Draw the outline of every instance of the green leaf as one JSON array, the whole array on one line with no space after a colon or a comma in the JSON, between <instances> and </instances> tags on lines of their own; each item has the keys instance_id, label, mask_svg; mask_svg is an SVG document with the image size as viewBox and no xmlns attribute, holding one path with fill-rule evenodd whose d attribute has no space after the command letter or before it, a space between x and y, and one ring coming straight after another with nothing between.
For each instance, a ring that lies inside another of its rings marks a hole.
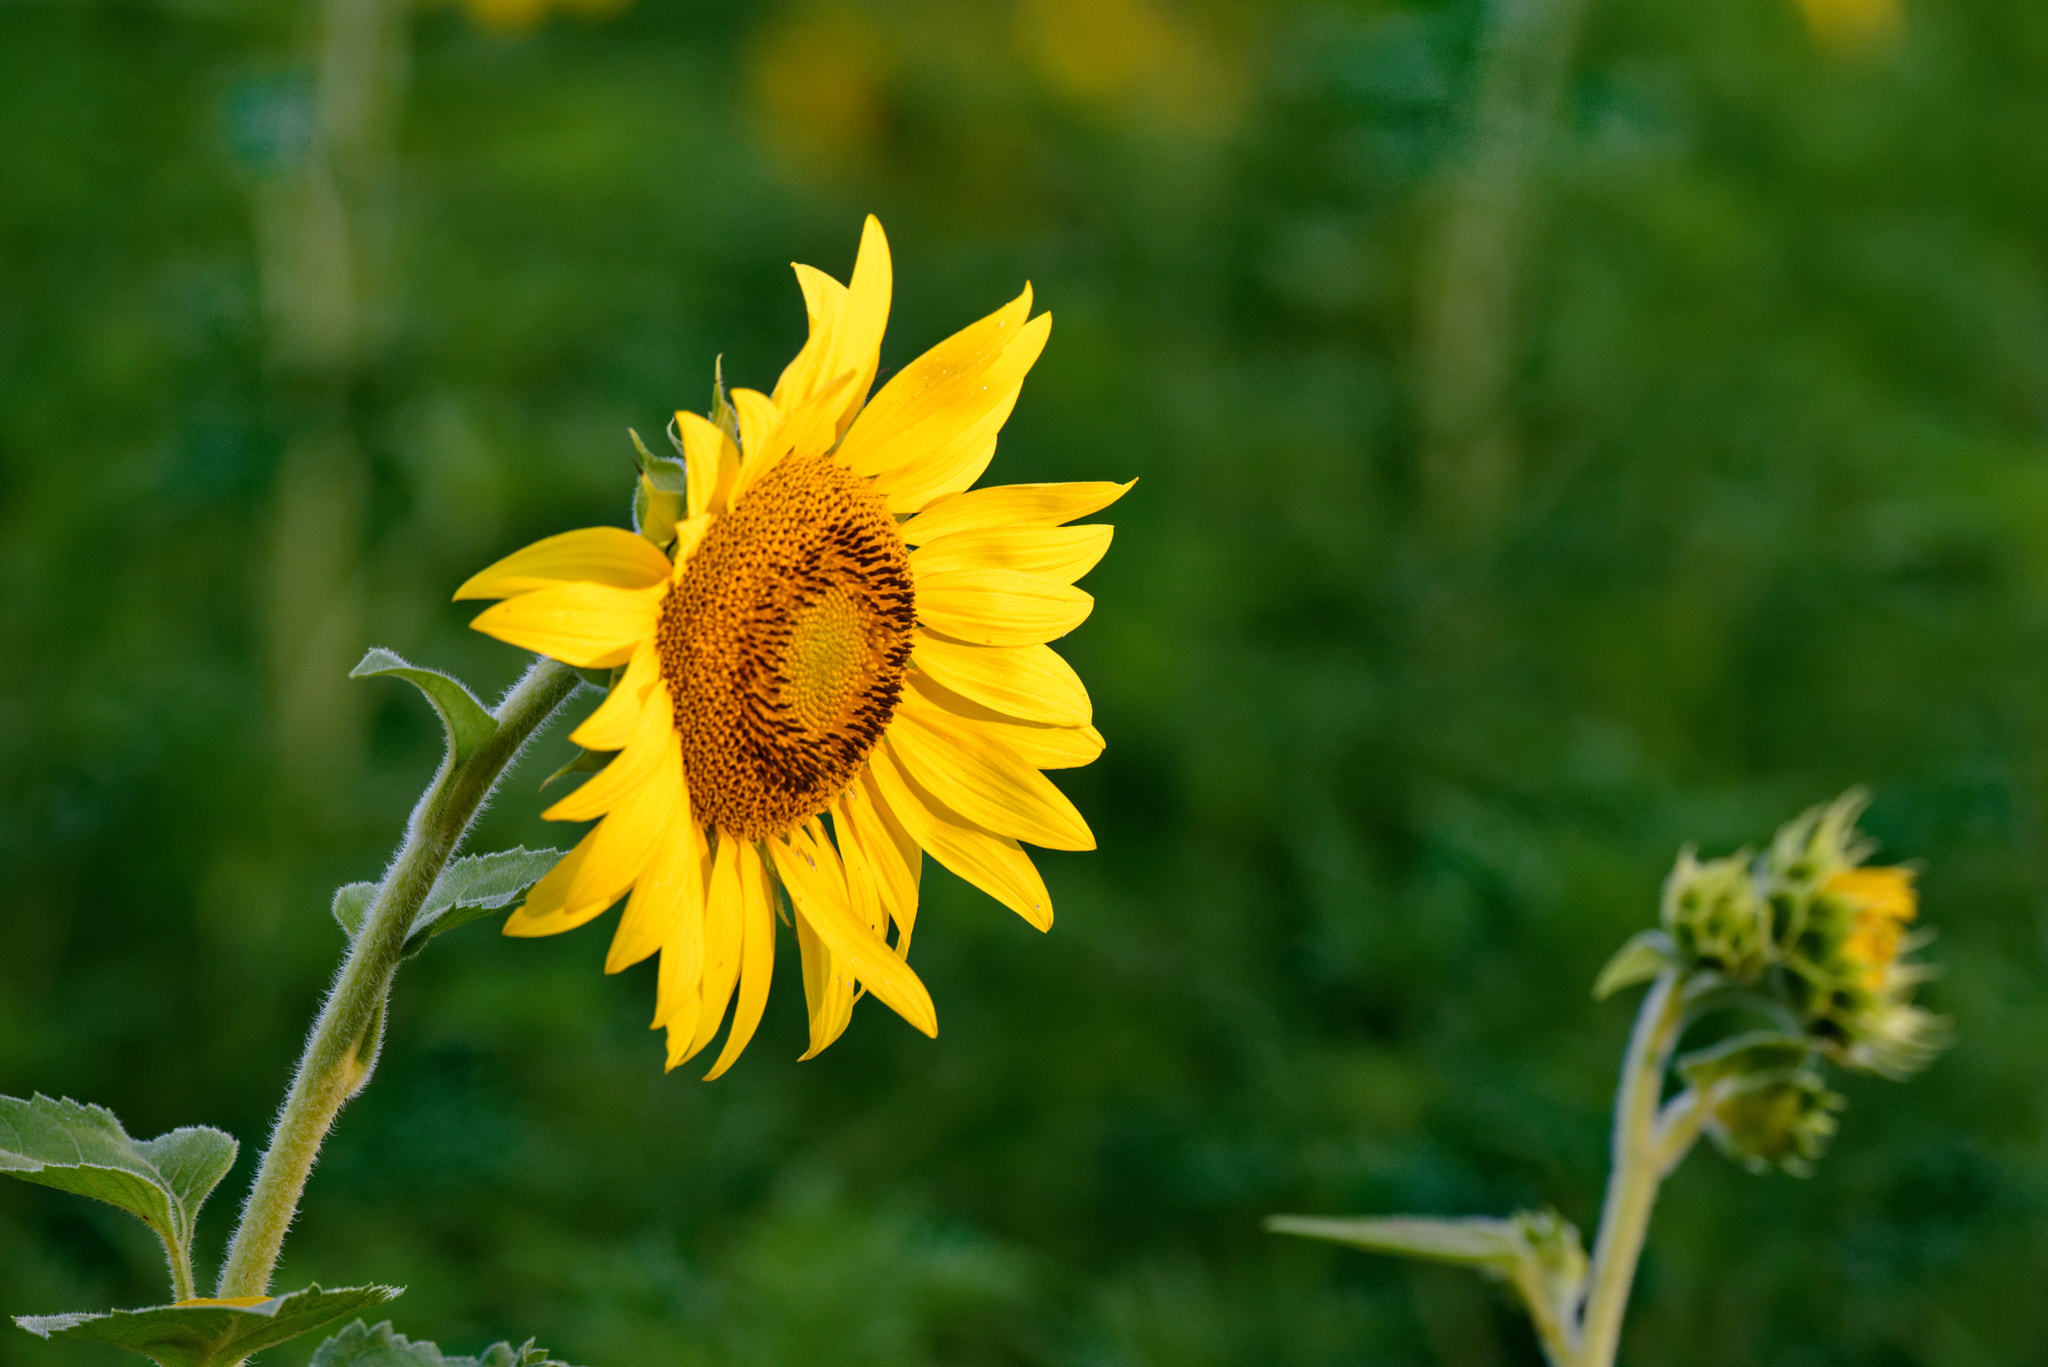
<instances>
[{"instance_id":1,"label":"green leaf","mask_svg":"<svg viewBox=\"0 0 2048 1367\"><path fill-rule=\"evenodd\" d=\"M1267 1231L1338 1242L1372 1251L1470 1267L1508 1269L1528 1253L1527 1238L1516 1220L1487 1217L1449 1218L1419 1217L1359 1218L1346 1219L1287 1216L1274 1216L1265 1221Z\"/></svg>"},{"instance_id":2,"label":"green leaf","mask_svg":"<svg viewBox=\"0 0 2048 1367\"><path fill-rule=\"evenodd\" d=\"M560 861L566 852L554 849L530 851L518 846L508 851L454 859L443 869L416 916L405 943L405 954L417 954L430 938L502 909L521 896Z\"/></svg>"},{"instance_id":3,"label":"green leaf","mask_svg":"<svg viewBox=\"0 0 2048 1367\"><path fill-rule=\"evenodd\" d=\"M332 913L352 944L359 935L380 884L372 882L356 882L344 885L336 890L332 906Z\"/></svg>"},{"instance_id":4,"label":"green leaf","mask_svg":"<svg viewBox=\"0 0 2048 1367\"><path fill-rule=\"evenodd\" d=\"M497 733L497 722L462 683L440 672L413 666L388 649L373 647L349 673L351 678L393 675L412 683L422 691L440 715L446 729L454 764L463 764Z\"/></svg>"},{"instance_id":5,"label":"green leaf","mask_svg":"<svg viewBox=\"0 0 2048 1367\"><path fill-rule=\"evenodd\" d=\"M360 1319L323 1343L312 1358L311 1367L566 1367L530 1340L517 1348L504 1341L493 1345L477 1357L446 1357L432 1342L412 1341L394 1332L388 1321L369 1329Z\"/></svg>"},{"instance_id":6,"label":"green leaf","mask_svg":"<svg viewBox=\"0 0 2048 1367\"><path fill-rule=\"evenodd\" d=\"M1676 949L1669 937L1662 930L1641 931L1624 944L1601 970L1593 989L1593 998L1600 1002L1615 993L1653 979L1661 972L1677 963Z\"/></svg>"},{"instance_id":7,"label":"green leaf","mask_svg":"<svg viewBox=\"0 0 2048 1367\"><path fill-rule=\"evenodd\" d=\"M16 1325L46 1339L84 1339L123 1347L145 1355L163 1367L231 1367L259 1351L312 1332L399 1296L403 1289L379 1286L324 1290L316 1285L245 1307L191 1302L147 1309L15 1318Z\"/></svg>"},{"instance_id":8,"label":"green leaf","mask_svg":"<svg viewBox=\"0 0 2048 1367\"><path fill-rule=\"evenodd\" d=\"M137 1216L159 1236L176 1272L189 1272L191 1238L199 1209L233 1164L238 1150L235 1139L220 1130L204 1127L184 1127L147 1141L133 1140L110 1110L39 1095L28 1101L0 1096L0 1171L39 1184L104 1201Z\"/></svg>"}]
</instances>

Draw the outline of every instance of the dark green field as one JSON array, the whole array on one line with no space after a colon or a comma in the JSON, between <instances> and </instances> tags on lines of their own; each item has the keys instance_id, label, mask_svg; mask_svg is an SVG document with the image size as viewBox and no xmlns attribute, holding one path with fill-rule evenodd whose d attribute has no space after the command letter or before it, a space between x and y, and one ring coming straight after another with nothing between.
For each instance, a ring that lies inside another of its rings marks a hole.
<instances>
[{"instance_id":1,"label":"dark green field","mask_svg":"<svg viewBox=\"0 0 2048 1367\"><path fill-rule=\"evenodd\" d=\"M200 1242L209 1272L342 938L326 907L336 884L375 877L440 749L434 719L402 684L343 677L374 643L501 691L525 664L448 596L476 568L544 534L627 518L631 443L709 401L715 357L732 383L768 388L805 329L791 259L846 275L867 211L890 230L897 284L885 373L1031 284L1056 321L989 479L1138 479L1068 655L1090 684L1107 754L1063 779L1102 848L1040 858L1059 918L1046 937L928 862L914 960L941 1013L935 1042L872 1002L809 1064L793 941L756 1044L718 1084L662 1072L652 967L601 975L611 918L559 939L507 941L485 923L438 942L401 978L383 1064L316 1171L280 1284L404 1282L398 1328L460 1352L530 1335L585 1367L1265 1367L1536 1364L1519 1313L1477 1279L1261 1234L1265 1213L1497 1212L1549 1202L1590 1230L1605 1176L1607 1105L1632 1006L1588 997L1605 957L1655 915L1659 882L1681 844L1724 854L1859 782L1886 859L1916 861L1957 1047L1909 1085L1854 1078L1836 1150L1811 1179L1753 1177L1704 1148L1667 1185L1621 1356L1630 1367L2000 1367L2040 1361L2048 1320L2048 10L2033 0L1907 0L1898 33L1810 29L1794 0L1323 0L658 0L496 32L457 9L332 0L369 26L341 40L283 0L0 0L0 1091L103 1102L140 1135L207 1121L244 1141ZM0 1312L87 1310L159 1300L161 1258L116 1212L17 1182L0 1187ZM514 772L475 845L568 844L534 789L572 750L557 725ZM0 1329L0 1367L141 1361Z\"/></svg>"}]
</instances>

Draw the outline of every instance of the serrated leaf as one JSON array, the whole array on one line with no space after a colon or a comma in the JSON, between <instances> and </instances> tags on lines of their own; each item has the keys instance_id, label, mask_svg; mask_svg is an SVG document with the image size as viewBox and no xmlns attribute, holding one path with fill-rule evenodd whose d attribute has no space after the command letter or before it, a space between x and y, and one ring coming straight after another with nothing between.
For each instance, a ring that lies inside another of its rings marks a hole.
<instances>
[{"instance_id":1,"label":"serrated leaf","mask_svg":"<svg viewBox=\"0 0 2048 1367\"><path fill-rule=\"evenodd\" d=\"M15 1318L16 1325L46 1339L83 1339L115 1345L143 1354L164 1367L231 1367L255 1353L328 1326L339 1319L387 1302L402 1293L402 1288L378 1286L325 1290L315 1286L246 1306L193 1302L135 1310Z\"/></svg>"},{"instance_id":2,"label":"serrated leaf","mask_svg":"<svg viewBox=\"0 0 2048 1367\"><path fill-rule=\"evenodd\" d=\"M332 905L332 913L351 943L359 936L376 893L380 885L373 882L353 882L336 889Z\"/></svg>"},{"instance_id":3,"label":"serrated leaf","mask_svg":"<svg viewBox=\"0 0 2048 1367\"><path fill-rule=\"evenodd\" d=\"M395 1332L388 1321L369 1329L360 1319L323 1343L313 1356L310 1367L568 1367L552 1358L531 1339L516 1348L506 1341L494 1344L477 1357L447 1357L431 1342L409 1340Z\"/></svg>"},{"instance_id":4,"label":"serrated leaf","mask_svg":"<svg viewBox=\"0 0 2048 1367\"><path fill-rule=\"evenodd\" d=\"M147 1141L132 1140L111 1110L38 1094L29 1101L0 1096L0 1173L106 1202L133 1214L158 1234L175 1269L188 1270L193 1229L199 1209L233 1164L239 1147L229 1134L207 1127L184 1127Z\"/></svg>"},{"instance_id":5,"label":"serrated leaf","mask_svg":"<svg viewBox=\"0 0 2048 1367\"><path fill-rule=\"evenodd\" d=\"M1617 992L1650 980L1677 962L1676 948L1664 931L1652 929L1639 932L1623 945L1601 970L1593 989L1594 1000L1601 1001Z\"/></svg>"},{"instance_id":6,"label":"serrated leaf","mask_svg":"<svg viewBox=\"0 0 2048 1367\"><path fill-rule=\"evenodd\" d=\"M445 866L416 915L405 944L405 954L415 954L433 937L508 906L555 866L566 852L553 849L530 851L520 847L497 853L457 858Z\"/></svg>"},{"instance_id":7,"label":"serrated leaf","mask_svg":"<svg viewBox=\"0 0 2048 1367\"><path fill-rule=\"evenodd\" d=\"M379 647L371 649L350 672L350 678L397 676L420 688L442 719L455 765L465 762L496 734L498 724L464 684L444 673L411 665L389 649Z\"/></svg>"}]
</instances>

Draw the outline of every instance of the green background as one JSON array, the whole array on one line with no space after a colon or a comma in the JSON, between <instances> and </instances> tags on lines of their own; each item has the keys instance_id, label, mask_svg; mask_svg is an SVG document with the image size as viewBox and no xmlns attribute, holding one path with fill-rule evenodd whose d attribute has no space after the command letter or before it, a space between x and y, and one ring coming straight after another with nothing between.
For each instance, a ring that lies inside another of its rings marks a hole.
<instances>
[{"instance_id":1,"label":"green background","mask_svg":"<svg viewBox=\"0 0 2048 1367\"><path fill-rule=\"evenodd\" d=\"M1959 1047L1908 1086L1852 1078L1837 1151L1811 1180L1753 1178L1703 1150L1666 1187L1622 1355L1629 1364L1999 1364L2037 1361L2048 1326L2048 925L2048 10L2031 0L1910 0L1893 39L1828 43L1790 0L1383 3L879 0L831 7L661 0L503 33L451 8L400 13L369 49L393 80L367 115L323 135L316 11L269 0L6 0L0 19L0 1089L107 1103L139 1134L210 1121L245 1142L200 1241L210 1267L341 938L326 909L336 884L375 876L439 746L431 716L402 684L340 677L374 643L501 690L523 665L447 596L474 569L540 535L625 517L630 424L653 439L675 407L707 405L711 367L765 389L803 335L791 258L845 275L865 211L889 228L899 284L884 366L897 366L1031 282L1056 321L989 479L1139 478L1068 654L1091 684L1107 754L1064 778L1102 849L1041 858L1060 918L1046 937L928 863L915 960L941 1011L935 1043L871 1004L810 1064L791 942L760 1038L724 1081L661 1073L651 966L602 976L610 919L556 940L508 941L481 925L438 943L400 979L383 1066L316 1170L280 1284L400 1281L399 1328L457 1351L530 1334L588 1367L700 1365L1535 1363L1517 1314L1475 1278L1262 1235L1264 1213L1496 1212L1548 1202L1590 1229L1603 1180L1606 1109L1631 1006L1587 997L1605 955L1653 916L1659 879L1685 841L1721 854L1858 782L1888 857L1917 860ZM161 1289L148 1237L111 1211L12 1183L0 1188L0 1311L33 1314L149 1303ZM474 847L555 843L534 788L570 752L558 726L514 772ZM5 1330L0 1365L123 1361Z\"/></svg>"}]
</instances>

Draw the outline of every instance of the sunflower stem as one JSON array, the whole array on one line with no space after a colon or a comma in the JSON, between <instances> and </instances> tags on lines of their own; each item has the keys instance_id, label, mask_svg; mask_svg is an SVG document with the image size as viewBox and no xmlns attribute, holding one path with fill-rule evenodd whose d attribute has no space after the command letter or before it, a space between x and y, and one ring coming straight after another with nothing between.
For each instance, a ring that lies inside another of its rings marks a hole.
<instances>
[{"instance_id":1,"label":"sunflower stem","mask_svg":"<svg viewBox=\"0 0 2048 1367\"><path fill-rule=\"evenodd\" d=\"M1690 1145L1676 1146L1660 1121L1663 1081L1688 1013L1678 973L1668 968L1658 976L1639 1012L1624 1065L1614 1115L1612 1167L1591 1267L1575 1367L1612 1367L1632 1284L1661 1182ZM1682 1121L1677 1128L1697 1129Z\"/></svg>"},{"instance_id":2,"label":"sunflower stem","mask_svg":"<svg viewBox=\"0 0 2048 1367\"><path fill-rule=\"evenodd\" d=\"M409 819L405 838L328 993L308 1039L229 1248L215 1293L222 1297L266 1295L286 1235L322 1143L343 1105L366 1085L381 1045L387 1001L408 933L425 898L514 756L583 682L574 668L540 659L492 712L498 729L469 759L457 765L452 748Z\"/></svg>"}]
</instances>

